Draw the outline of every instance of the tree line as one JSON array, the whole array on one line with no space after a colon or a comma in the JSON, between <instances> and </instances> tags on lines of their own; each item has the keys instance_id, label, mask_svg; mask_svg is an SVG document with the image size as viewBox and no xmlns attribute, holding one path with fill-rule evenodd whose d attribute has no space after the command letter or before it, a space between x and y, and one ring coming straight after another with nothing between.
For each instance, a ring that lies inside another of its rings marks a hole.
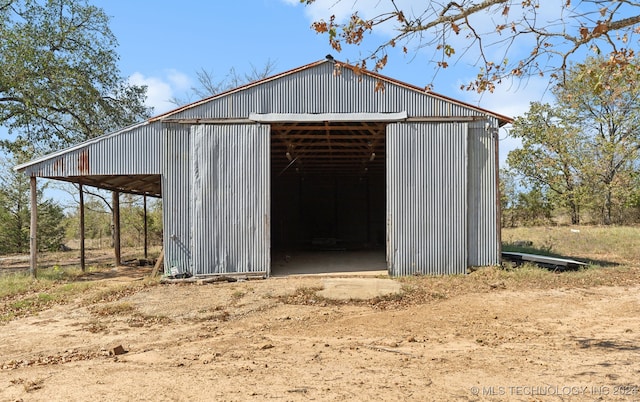
<instances>
[{"instance_id":1,"label":"tree line","mask_svg":"<svg viewBox=\"0 0 640 402\"><path fill-rule=\"evenodd\" d=\"M0 254L29 253L30 219L30 204L29 177L5 168L0 173ZM73 203L65 207L58 201L44 197L44 185L38 189L37 199L38 217L38 250L43 251L61 251L79 248L80 231L79 204ZM87 248L106 248L113 247L113 218L111 206L105 202L98 189L89 190L85 187L85 232ZM121 246L126 247L142 247L144 243L145 212L142 197L128 194L121 194L120 209L121 235ZM148 245L155 246L162 244L162 200L148 197L146 217Z\"/></svg>"},{"instance_id":2,"label":"tree line","mask_svg":"<svg viewBox=\"0 0 640 402\"><path fill-rule=\"evenodd\" d=\"M532 223L565 217L570 224L592 223L608 225L637 223L640 204L640 90L637 83L640 78L640 67L632 57L614 63L603 57L592 57L569 68L565 80L552 89L554 103L532 103L528 112L516 119L510 134L522 141L521 147L510 152L507 159L508 167L502 173L504 224Z\"/></svg>"}]
</instances>

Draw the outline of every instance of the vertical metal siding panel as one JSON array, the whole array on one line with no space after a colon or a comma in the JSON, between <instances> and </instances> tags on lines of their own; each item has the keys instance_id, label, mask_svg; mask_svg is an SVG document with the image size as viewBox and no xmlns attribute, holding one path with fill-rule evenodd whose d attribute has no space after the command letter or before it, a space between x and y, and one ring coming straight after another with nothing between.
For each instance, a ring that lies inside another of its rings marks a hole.
<instances>
[{"instance_id":1,"label":"vertical metal siding panel","mask_svg":"<svg viewBox=\"0 0 640 402\"><path fill-rule=\"evenodd\" d=\"M107 137L104 141L98 142L89 148L90 158L90 173L103 175L134 174L160 174L161 146L162 134L161 122L143 126L133 131L125 132L119 135Z\"/></svg>"},{"instance_id":2,"label":"vertical metal siding panel","mask_svg":"<svg viewBox=\"0 0 640 402\"><path fill-rule=\"evenodd\" d=\"M269 250L269 211L270 207L269 162L269 125L209 125L191 126L192 157L191 170L191 207L193 219L192 231L195 275L269 272L270 259Z\"/></svg>"},{"instance_id":3,"label":"vertical metal siding panel","mask_svg":"<svg viewBox=\"0 0 640 402\"><path fill-rule=\"evenodd\" d=\"M469 140L469 192L468 196L469 202L469 264L475 266L495 265L499 264L500 258L499 252L500 248L499 230L497 217L498 209L497 205L498 201L497 195L496 172L497 167L495 137L494 129L486 129L484 124L489 123L490 127L497 127L497 120L473 122L470 127Z\"/></svg>"},{"instance_id":4,"label":"vertical metal siding panel","mask_svg":"<svg viewBox=\"0 0 640 402\"><path fill-rule=\"evenodd\" d=\"M165 266L165 272L169 272L173 268L179 273L192 272L190 244L191 243L190 234L191 219L189 209L189 163L190 159L189 140L189 127L177 124L166 124L163 130L164 134L164 143L162 155L162 184L163 214Z\"/></svg>"},{"instance_id":5,"label":"vertical metal siding panel","mask_svg":"<svg viewBox=\"0 0 640 402\"><path fill-rule=\"evenodd\" d=\"M466 221L467 199L467 123L396 123L387 126L387 179L388 266L390 274L398 276L416 274L455 274L467 272L467 225Z\"/></svg>"}]
</instances>

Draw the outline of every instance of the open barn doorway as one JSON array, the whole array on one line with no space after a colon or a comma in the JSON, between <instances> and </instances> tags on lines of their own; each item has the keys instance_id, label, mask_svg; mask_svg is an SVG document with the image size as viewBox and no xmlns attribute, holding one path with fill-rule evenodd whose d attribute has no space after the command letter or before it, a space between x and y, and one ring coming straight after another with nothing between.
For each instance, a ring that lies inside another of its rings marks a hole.
<instances>
[{"instance_id":1,"label":"open barn doorway","mask_svg":"<svg viewBox=\"0 0 640 402\"><path fill-rule=\"evenodd\" d=\"M297 122L293 123L272 123L271 128L271 275L280 275L341 272L386 271L385 246L386 239L385 212L386 193L385 152L385 137L386 123L374 122Z\"/></svg>"}]
</instances>

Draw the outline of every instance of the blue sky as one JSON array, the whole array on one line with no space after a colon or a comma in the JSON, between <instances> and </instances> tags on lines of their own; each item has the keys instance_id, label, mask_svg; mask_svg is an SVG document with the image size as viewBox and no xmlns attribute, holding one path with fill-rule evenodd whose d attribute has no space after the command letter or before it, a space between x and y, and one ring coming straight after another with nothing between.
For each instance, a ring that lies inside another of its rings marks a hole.
<instances>
[{"instance_id":1,"label":"blue sky","mask_svg":"<svg viewBox=\"0 0 640 402\"><path fill-rule=\"evenodd\" d=\"M329 52L340 61L353 61L364 55L380 40L388 39L392 28L381 29L378 36L358 47L345 47L340 54L331 48L325 35L319 35L310 29L311 21L334 14L341 19L352 13L354 1L319 0L314 7L305 7L296 0L260 0L207 2L184 0L180 2L163 0L147 1L96 0L94 4L102 7L111 18L111 27L119 42L120 64L122 74L130 78L131 82L148 85L148 103L158 114L175 106L168 101L173 97L184 98L192 86L197 85L196 72L203 68L221 79L234 67L239 73L248 72L253 65L259 68L269 60L275 63L275 74L322 59ZM381 73L417 86L424 86L433 81L434 91L510 116L522 114L527 110L530 101L543 99L548 80L533 78L523 87L508 83L498 87L494 94L479 94L460 90L460 85L470 80L476 72L464 59L451 68L439 72L434 81L434 65L429 63L430 55L426 50L406 56L399 52L390 54L389 63ZM501 131L501 162L517 142L509 138L506 131ZM363 15L380 11L375 5ZM386 3L360 1L357 5ZM420 3L412 0L399 0L405 3Z\"/></svg>"}]
</instances>

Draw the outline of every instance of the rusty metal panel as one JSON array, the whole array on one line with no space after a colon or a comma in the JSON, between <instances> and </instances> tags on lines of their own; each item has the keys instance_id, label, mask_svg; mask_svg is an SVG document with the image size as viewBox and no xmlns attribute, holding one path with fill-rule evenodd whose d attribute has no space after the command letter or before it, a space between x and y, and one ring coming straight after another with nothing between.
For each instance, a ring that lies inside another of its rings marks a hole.
<instances>
[{"instance_id":1,"label":"rusty metal panel","mask_svg":"<svg viewBox=\"0 0 640 402\"><path fill-rule=\"evenodd\" d=\"M197 119L248 118L250 113L264 114L269 113L310 113L392 113L406 111L409 116L483 116L487 113L463 104L390 79L384 81L384 90L376 90L376 86L381 78L365 74L357 74L348 68L337 68L333 63L325 62L305 69L297 70L290 74L282 75L228 92L172 114L167 114L165 118L178 119Z\"/></svg>"},{"instance_id":2,"label":"rusty metal panel","mask_svg":"<svg viewBox=\"0 0 640 402\"><path fill-rule=\"evenodd\" d=\"M165 258L165 272L180 274L187 272L192 273L192 263L190 246L191 242L190 234L191 220L189 207L190 203L189 192L189 168L190 160L189 137L189 126L177 124L166 124L163 131L163 138L162 171L163 225L164 235L163 239Z\"/></svg>"},{"instance_id":3,"label":"rusty metal panel","mask_svg":"<svg viewBox=\"0 0 640 402\"><path fill-rule=\"evenodd\" d=\"M419 274L464 274L467 268L467 123L396 123L387 125L387 261L390 274L396 276Z\"/></svg>"},{"instance_id":4,"label":"rusty metal panel","mask_svg":"<svg viewBox=\"0 0 640 402\"><path fill-rule=\"evenodd\" d=\"M497 147L498 123L496 119L489 119L484 121L471 122L469 126L468 147L469 151L468 180L468 241L469 247L468 262L470 266L477 266L498 265L500 261L500 240L499 203L497 174L498 166L498 151Z\"/></svg>"},{"instance_id":5,"label":"rusty metal panel","mask_svg":"<svg viewBox=\"0 0 640 402\"><path fill-rule=\"evenodd\" d=\"M75 146L46 156L15 168L31 176L55 178L60 177L95 175L136 175L161 174L162 148L162 122L150 123L144 122L116 132L91 139Z\"/></svg>"},{"instance_id":6,"label":"rusty metal panel","mask_svg":"<svg viewBox=\"0 0 640 402\"><path fill-rule=\"evenodd\" d=\"M193 266L195 275L239 273L270 273L270 126L257 124L235 125L191 125L190 139L191 159L190 181Z\"/></svg>"}]
</instances>

